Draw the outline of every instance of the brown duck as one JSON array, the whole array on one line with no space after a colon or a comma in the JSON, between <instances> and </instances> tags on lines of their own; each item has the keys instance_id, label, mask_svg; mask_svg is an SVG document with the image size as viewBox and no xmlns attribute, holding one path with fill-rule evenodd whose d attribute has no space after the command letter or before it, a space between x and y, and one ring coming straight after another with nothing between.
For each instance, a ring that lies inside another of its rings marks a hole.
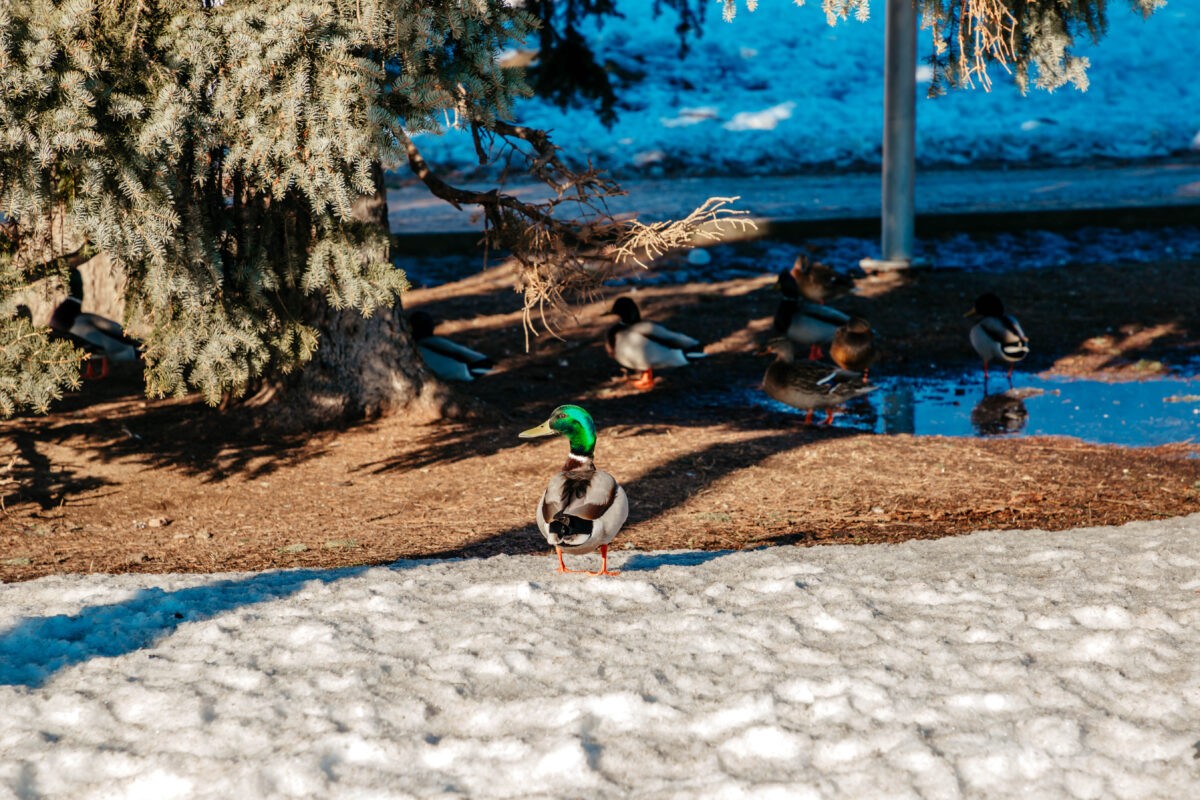
<instances>
[{"instance_id":1,"label":"brown duck","mask_svg":"<svg viewBox=\"0 0 1200 800\"><path fill-rule=\"evenodd\" d=\"M812 261L806 254L801 254L796 259L791 269L791 273L802 296L811 302L822 304L850 293L854 287L854 280L847 275L843 274L820 262Z\"/></svg>"},{"instance_id":2,"label":"brown duck","mask_svg":"<svg viewBox=\"0 0 1200 800\"><path fill-rule=\"evenodd\" d=\"M861 373L863 383L867 382L869 368L879 356L875 346L872 328L866 320L856 316L836 330L830 348L830 357L840 369L850 373Z\"/></svg>"},{"instance_id":3,"label":"brown duck","mask_svg":"<svg viewBox=\"0 0 1200 800\"><path fill-rule=\"evenodd\" d=\"M763 387L768 396L782 403L808 412L804 424L811 424L814 410L820 408L827 412L824 424L831 422L836 407L849 400L875 391L878 387L855 380L838 380L838 373L830 365L811 361L795 361L795 345L788 338L778 337L767 343L766 350L775 354L776 358L767 369L763 381Z\"/></svg>"}]
</instances>

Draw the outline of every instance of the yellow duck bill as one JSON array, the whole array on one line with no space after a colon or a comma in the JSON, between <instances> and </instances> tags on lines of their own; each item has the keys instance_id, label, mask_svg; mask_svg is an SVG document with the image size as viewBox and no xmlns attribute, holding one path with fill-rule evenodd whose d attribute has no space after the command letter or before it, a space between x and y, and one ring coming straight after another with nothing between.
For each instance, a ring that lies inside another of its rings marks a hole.
<instances>
[{"instance_id":1,"label":"yellow duck bill","mask_svg":"<svg viewBox=\"0 0 1200 800\"><path fill-rule=\"evenodd\" d=\"M558 432L550 428L550 419L539 425L524 431L519 434L519 438L535 438L554 435Z\"/></svg>"}]
</instances>

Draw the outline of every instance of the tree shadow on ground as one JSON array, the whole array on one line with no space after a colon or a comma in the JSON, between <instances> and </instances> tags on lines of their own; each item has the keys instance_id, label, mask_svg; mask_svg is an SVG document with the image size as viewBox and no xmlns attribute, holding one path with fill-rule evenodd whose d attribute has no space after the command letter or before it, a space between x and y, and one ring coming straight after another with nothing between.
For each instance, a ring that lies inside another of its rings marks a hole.
<instances>
[{"instance_id":1,"label":"tree shadow on ground","mask_svg":"<svg viewBox=\"0 0 1200 800\"><path fill-rule=\"evenodd\" d=\"M751 432L778 429L780 420L762 409L744 408L706 408L694 397L669 396L661 393L655 398L626 394L613 396L576 398L565 396L549 400L534 398L510 408L505 414L478 424L441 425L428 431L417 446L380 460L362 464L357 469L375 473L421 468L491 454L523 444L517 434L545 420L557 405L574 402L584 406L598 423L598 453L613 439L627 438L669 429L718 426Z\"/></svg>"},{"instance_id":2,"label":"tree shadow on ground","mask_svg":"<svg viewBox=\"0 0 1200 800\"><path fill-rule=\"evenodd\" d=\"M109 485L110 481L98 477L81 475L77 470L60 465L56 468L51 461L38 447L39 440L27 431L16 431L8 437L15 451L7 467L0 468L0 486L11 485L15 487L0 496L0 508L25 500L35 503L44 511L60 506L68 497ZM4 449L0 449L0 460L3 460Z\"/></svg>"},{"instance_id":3,"label":"tree shadow on ground","mask_svg":"<svg viewBox=\"0 0 1200 800\"><path fill-rule=\"evenodd\" d=\"M630 499L630 513L626 525L648 525L671 509L687 503L692 498L725 477L759 463L770 456L807 445L817 440L861 435L860 431L838 428L788 431L766 430L756 436L715 443L700 449L683 453L637 477L619 479ZM531 517L529 524L514 527L468 543L463 546L430 554L430 558L478 558L501 554L526 554L546 552L546 544ZM547 481L556 467L556 463L547 467ZM679 473L685 473L689 479L685 483L678 480Z\"/></svg>"},{"instance_id":4,"label":"tree shadow on ground","mask_svg":"<svg viewBox=\"0 0 1200 800\"><path fill-rule=\"evenodd\" d=\"M62 445L72 442L85 442L89 459L105 464L131 458L153 469L176 469L187 475L204 476L208 482L219 482L234 474L254 479L325 453L325 445L337 432L282 434L255 425L249 415L218 411L193 398L183 400L151 402L131 398L70 413L46 417L29 417L5 424L0 430L0 456L8 449L2 446L6 440L26 464L17 494L41 502L50 495L43 487L55 470L68 471L37 451L30 443ZM60 496L85 490L92 478L62 483Z\"/></svg>"},{"instance_id":5,"label":"tree shadow on ground","mask_svg":"<svg viewBox=\"0 0 1200 800\"><path fill-rule=\"evenodd\" d=\"M193 587L168 591L157 588L141 589L128 599L115 603L86 607L74 614L27 618L0 633L0 686L40 687L61 670L97 658L112 658L152 646L185 623L205 620L235 609L288 597L302 590L311 582L329 583L363 573L367 566L325 570L304 569L262 573L246 577L220 580ZM416 562L395 564L396 570L413 566Z\"/></svg>"},{"instance_id":6,"label":"tree shadow on ground","mask_svg":"<svg viewBox=\"0 0 1200 800\"><path fill-rule=\"evenodd\" d=\"M754 357L752 349L738 350L720 349L701 362L659 374L659 386L650 392L633 391L622 378L624 371L603 349L604 330L616 320L599 314L609 303L596 304L586 316L588 327L568 332L568 340L541 342L536 353L513 358L509 369L471 384L468 390L492 411L469 424L445 424L423 430L419 446L359 467L375 472L420 468L493 453L517 444L516 434L544 420L557 405L574 402L586 408L596 421L601 438L640 426L706 427L722 425L754 432L779 426L779 417L731 396L747 394L757 386L769 360ZM746 329L749 318L731 311L737 300L716 292L702 303L709 309L731 309L698 321L687 319L687 297L659 297L655 303L643 301L646 317L701 338L704 342L720 342Z\"/></svg>"},{"instance_id":7,"label":"tree shadow on ground","mask_svg":"<svg viewBox=\"0 0 1200 800\"><path fill-rule=\"evenodd\" d=\"M22 466L9 471L18 484L5 498L32 500L42 505L57 503L70 494L93 488L100 479L70 477L70 471L30 444L71 446L86 450L88 459L104 464L131 460L156 470L169 469L216 484L234 475L252 480L324 455L341 430L285 435L257 425L250 414L212 409L194 396L179 400L145 401L138 373L86 384L80 392L68 395L51 416L27 416L0 425L0 457L11 451L3 446L6 438ZM466 407L484 410L467 426L451 422L420 428L419 438L429 439L426 455L395 461L396 468L453 459L460 446L476 447L477 452L492 452L509 442L494 436L496 424L523 429L529 416L546 413L565 398L564 385L569 383L573 392L588 394L609 383L619 368L604 355L598 333L614 320L605 317L593 330L575 324L568 339L543 341L537 352L508 359L510 369L468 386L455 389ZM476 288L493 308L512 313L511 286L496 286L496 269L482 276L471 276L458 283ZM524 334L519 325L474 332L509 350L523 350ZM655 398L630 397L627 403L632 412L655 418ZM472 309L476 301L455 295L462 286L441 286L452 308ZM676 302L656 309L665 322L682 306ZM606 412L622 405L620 401L593 402ZM733 329L741 322L731 318L721 329ZM683 380L682 389L700 379L695 376ZM495 447L480 450L481 443L492 441Z\"/></svg>"}]
</instances>

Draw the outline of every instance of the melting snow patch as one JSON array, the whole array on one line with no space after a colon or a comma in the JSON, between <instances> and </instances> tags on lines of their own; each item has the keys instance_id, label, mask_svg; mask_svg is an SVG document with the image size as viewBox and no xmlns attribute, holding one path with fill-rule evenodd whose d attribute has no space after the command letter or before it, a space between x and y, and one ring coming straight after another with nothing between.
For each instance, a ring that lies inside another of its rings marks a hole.
<instances>
[{"instance_id":1,"label":"melting snow patch","mask_svg":"<svg viewBox=\"0 0 1200 800\"><path fill-rule=\"evenodd\" d=\"M796 106L796 102L788 101L769 108L754 112L740 112L722 126L725 130L734 131L773 130L782 121L790 118Z\"/></svg>"}]
</instances>

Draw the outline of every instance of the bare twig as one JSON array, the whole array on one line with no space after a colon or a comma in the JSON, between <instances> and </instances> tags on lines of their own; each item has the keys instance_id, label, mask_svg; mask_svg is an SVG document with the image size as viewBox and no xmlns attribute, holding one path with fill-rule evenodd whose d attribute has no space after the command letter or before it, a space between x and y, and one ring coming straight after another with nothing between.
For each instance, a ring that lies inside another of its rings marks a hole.
<instances>
[{"instance_id":1,"label":"bare twig","mask_svg":"<svg viewBox=\"0 0 1200 800\"><path fill-rule=\"evenodd\" d=\"M608 208L607 199L624 193L618 184L591 166L573 170L559 159L558 150L544 131L495 120L486 128L473 126L477 136L493 135L527 159L527 170L553 191L551 196L529 202L495 189L481 192L451 185L432 170L411 138L401 130L398 134L412 170L432 193L461 210L464 205L479 205L484 215L484 245L486 250L507 249L517 262L524 301L523 316L527 350L530 335L539 335L541 329L557 338L551 318L553 312L570 308L572 300L592 298L621 263L630 260L645 269L653 259L675 249L693 246L696 239L717 241L736 229L744 231L756 227L744 212L727 207L738 198L711 198L683 219L644 224L636 220L618 219ZM516 141L528 146L528 151L516 146Z\"/></svg>"}]
</instances>

